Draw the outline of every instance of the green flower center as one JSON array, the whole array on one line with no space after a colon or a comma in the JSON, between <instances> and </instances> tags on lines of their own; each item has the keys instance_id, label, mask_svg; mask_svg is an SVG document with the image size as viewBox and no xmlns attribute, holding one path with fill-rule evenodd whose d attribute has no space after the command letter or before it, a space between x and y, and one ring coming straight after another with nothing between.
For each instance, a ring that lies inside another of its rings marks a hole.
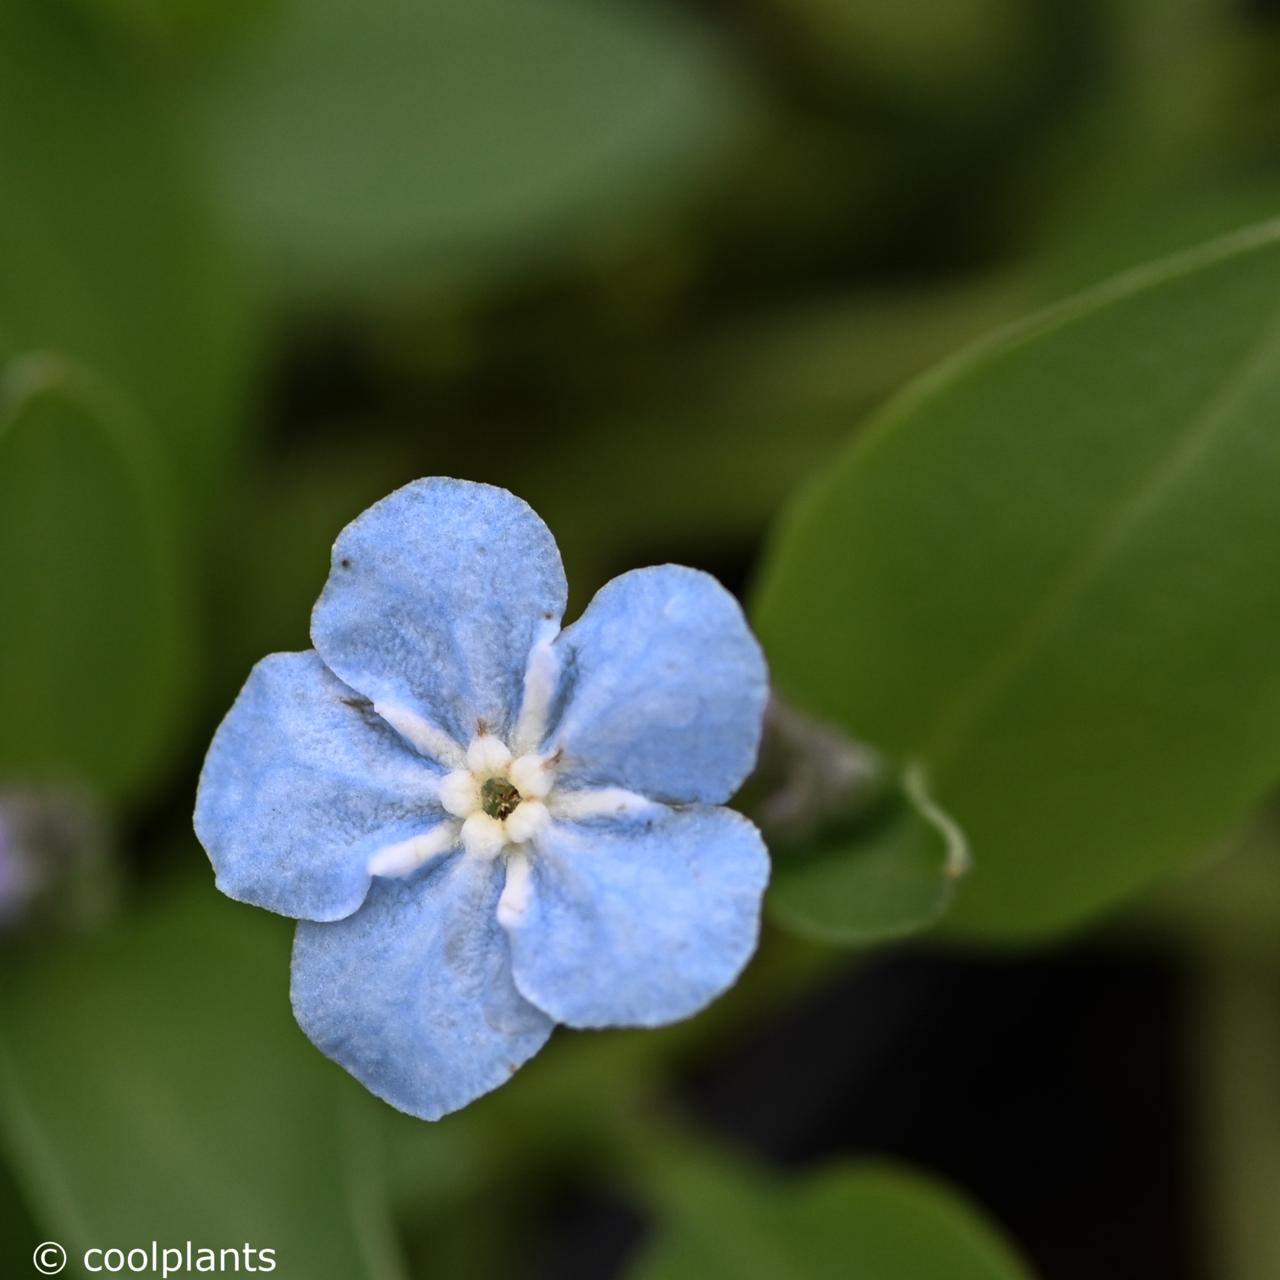
<instances>
[{"instance_id":1,"label":"green flower center","mask_svg":"<svg viewBox=\"0 0 1280 1280\"><path fill-rule=\"evenodd\" d=\"M520 793L508 779L501 777L491 777L482 784L480 791L481 806L484 813L493 818L501 820L507 818L519 805L522 798Z\"/></svg>"}]
</instances>

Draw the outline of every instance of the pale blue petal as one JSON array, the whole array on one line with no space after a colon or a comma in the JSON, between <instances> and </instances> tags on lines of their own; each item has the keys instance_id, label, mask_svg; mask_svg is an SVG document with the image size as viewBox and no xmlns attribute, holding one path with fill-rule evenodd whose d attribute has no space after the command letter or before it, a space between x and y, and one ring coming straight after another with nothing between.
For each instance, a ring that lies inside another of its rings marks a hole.
<instances>
[{"instance_id":1,"label":"pale blue petal","mask_svg":"<svg viewBox=\"0 0 1280 1280\"><path fill-rule=\"evenodd\" d=\"M195 829L216 871L218 887L229 896L293 917L329 921L351 914L364 899L369 886L368 859L379 848L425 832L445 817L433 799L438 773L372 712L367 701L332 675L314 652L272 654L258 663L214 737L203 767L196 803Z\"/></svg>"},{"instance_id":2,"label":"pale blue petal","mask_svg":"<svg viewBox=\"0 0 1280 1280\"><path fill-rule=\"evenodd\" d=\"M466 746L481 724L504 737L518 709L527 659L536 636L559 624L568 590L559 554L549 530L525 502L504 490L487 485L435 477L410 483L372 506L342 531L333 550L330 576L312 615L312 639L325 662L340 678L379 704L406 708Z\"/></svg>"},{"instance_id":3,"label":"pale blue petal","mask_svg":"<svg viewBox=\"0 0 1280 1280\"><path fill-rule=\"evenodd\" d=\"M618 1025L654 1026L691 1015L731 985L757 946L762 895L768 878L768 858L759 833L749 821L729 809L702 807L682 810L656 808L648 818L581 824L555 823L542 838L530 860L532 877L522 911L504 911L516 982L524 996L554 1018L576 1028Z\"/></svg>"},{"instance_id":4,"label":"pale blue petal","mask_svg":"<svg viewBox=\"0 0 1280 1280\"><path fill-rule=\"evenodd\" d=\"M765 660L736 600L710 574L668 564L629 572L611 581L596 595L583 615L555 641L563 667L560 722L545 741L548 748L564 750L559 775L568 787L619 785L668 803L721 803L731 796L755 764L768 688Z\"/></svg>"},{"instance_id":5,"label":"pale blue petal","mask_svg":"<svg viewBox=\"0 0 1280 1280\"><path fill-rule=\"evenodd\" d=\"M404 880L376 880L364 906L355 915L335 924L300 924L294 939L292 998L296 1020L315 1045L391 1105L424 1119L437 1119L503 1083L546 1042L554 1023L521 996L512 983L508 942L496 920L497 901L503 885L502 863L453 855Z\"/></svg>"}]
</instances>

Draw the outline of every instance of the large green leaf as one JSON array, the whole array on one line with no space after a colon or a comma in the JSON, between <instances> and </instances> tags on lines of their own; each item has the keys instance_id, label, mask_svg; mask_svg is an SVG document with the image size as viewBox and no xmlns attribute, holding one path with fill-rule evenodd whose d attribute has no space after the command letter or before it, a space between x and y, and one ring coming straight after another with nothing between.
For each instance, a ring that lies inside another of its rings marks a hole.
<instances>
[{"instance_id":1,"label":"large green leaf","mask_svg":"<svg viewBox=\"0 0 1280 1280\"><path fill-rule=\"evenodd\" d=\"M0 643L0 775L84 779L110 792L127 791L141 783L169 743L190 672L192 637L172 499L140 423L123 400L83 368L48 354L23 357L0 367L0 573L5 599Z\"/></svg>"},{"instance_id":2,"label":"large green leaf","mask_svg":"<svg viewBox=\"0 0 1280 1280\"><path fill-rule=\"evenodd\" d=\"M1028 1274L1009 1248L975 1210L946 1189L919 1176L890 1167L871 1165L833 1168L796 1186L752 1181L726 1169L687 1171L677 1182L658 1236L631 1273L636 1280L948 1280L1025 1280Z\"/></svg>"},{"instance_id":3,"label":"large green leaf","mask_svg":"<svg viewBox=\"0 0 1280 1280\"><path fill-rule=\"evenodd\" d=\"M289 928L285 922L221 899L209 885L160 900L113 936L67 950L9 976L0 1003L0 1134L39 1223L74 1255L91 1246L174 1245L274 1248L280 1274L323 1280L399 1277L401 1271L392 1242L376 1144L378 1104L312 1048L292 1021L288 998Z\"/></svg>"},{"instance_id":4,"label":"large green leaf","mask_svg":"<svg viewBox=\"0 0 1280 1280\"><path fill-rule=\"evenodd\" d=\"M101 21L114 25L129 39L150 47L147 51L153 54L158 50L188 56L201 56L240 36L244 27L276 0L68 0Z\"/></svg>"},{"instance_id":5,"label":"large green leaf","mask_svg":"<svg viewBox=\"0 0 1280 1280\"><path fill-rule=\"evenodd\" d=\"M1032 320L939 368L890 405L795 505L772 547L754 610L782 693L890 753L923 760L939 797L970 838L976 866L953 914L968 931L1019 937L1073 925L1123 898L1223 834L1280 775L1280 243L1275 223L1125 276Z\"/></svg>"},{"instance_id":6,"label":"large green leaf","mask_svg":"<svg viewBox=\"0 0 1280 1280\"><path fill-rule=\"evenodd\" d=\"M241 402L248 352L250 315L232 263L182 168L157 103L138 77L117 64L81 16L47 0L8 0L0 6L0 190L0 341L15 349L53 347L88 363L118 385L147 412L150 429L166 442L184 478L200 489L217 476L243 417Z\"/></svg>"},{"instance_id":7,"label":"large green leaf","mask_svg":"<svg viewBox=\"0 0 1280 1280\"><path fill-rule=\"evenodd\" d=\"M235 58L227 58L199 90L193 113L229 207L255 242L312 284L397 283L416 266L438 277L479 267L553 237L562 243L602 217L613 223L655 199L665 200L687 188L728 136L737 99L709 41L673 10L586 0L440 0L426 5L415 0L281 0Z\"/></svg>"}]
</instances>

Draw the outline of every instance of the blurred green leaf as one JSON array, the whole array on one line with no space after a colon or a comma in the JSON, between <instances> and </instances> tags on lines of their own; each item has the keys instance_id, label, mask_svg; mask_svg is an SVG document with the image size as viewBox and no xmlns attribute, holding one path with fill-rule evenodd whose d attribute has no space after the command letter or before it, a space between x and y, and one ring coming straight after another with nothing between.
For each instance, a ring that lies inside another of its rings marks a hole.
<instances>
[{"instance_id":1,"label":"blurred green leaf","mask_svg":"<svg viewBox=\"0 0 1280 1280\"><path fill-rule=\"evenodd\" d=\"M172 502L141 425L123 400L83 369L54 355L30 355L0 368L0 579L5 585L6 606L0 636L0 774L82 779L113 793L135 789L168 747L189 678L193 637Z\"/></svg>"},{"instance_id":2,"label":"blurred green leaf","mask_svg":"<svg viewBox=\"0 0 1280 1280\"><path fill-rule=\"evenodd\" d=\"M1243 226L1272 219L1280 208L1280 177L1266 182L1207 185L1202 182L1179 188L1112 193L1109 199L1097 199L1087 216L1071 217L1069 227L1061 227L1032 266L1026 283L1039 305L1055 301L1157 257L1182 252Z\"/></svg>"},{"instance_id":3,"label":"blurred green leaf","mask_svg":"<svg viewBox=\"0 0 1280 1280\"><path fill-rule=\"evenodd\" d=\"M283 0L232 57L201 85L193 109L226 201L254 241L310 284L400 283L402 270L450 279L554 239L561 247L602 217L610 225L681 193L701 174L733 131L739 98L721 59L694 22L667 8L576 0L460 0L425 5L411 0Z\"/></svg>"},{"instance_id":4,"label":"blurred green leaf","mask_svg":"<svg viewBox=\"0 0 1280 1280\"><path fill-rule=\"evenodd\" d=\"M341 529L360 512L416 474L399 453L381 447L369 429L360 423L339 445L325 439L308 439L306 447L269 466L261 465L221 505L217 530L218 551L208 584L215 599L214 635L217 684L229 699L241 685L251 667L265 653L310 647L309 616L329 570L329 550Z\"/></svg>"},{"instance_id":5,"label":"blurred green leaf","mask_svg":"<svg viewBox=\"0 0 1280 1280\"><path fill-rule=\"evenodd\" d=\"M740 1172L702 1166L683 1168L669 1190L666 1215L656 1239L630 1273L635 1280L893 1280L1026 1280L1028 1274L1010 1249L974 1209L945 1188L913 1173L882 1165L836 1167L795 1185L746 1180Z\"/></svg>"},{"instance_id":6,"label":"blurred green leaf","mask_svg":"<svg viewBox=\"0 0 1280 1280\"><path fill-rule=\"evenodd\" d=\"M1032 320L939 368L892 404L796 505L772 546L755 612L779 688L788 697L892 754L925 762L940 799L968 834L978 867L951 915L969 932L1013 937L1064 928L1104 909L1222 836L1280 775L1280 605L1280 527L1274 505L1280 478L1280 326L1280 227L1272 223L1180 258L1137 271Z\"/></svg>"},{"instance_id":7,"label":"blurred green leaf","mask_svg":"<svg viewBox=\"0 0 1280 1280\"><path fill-rule=\"evenodd\" d=\"M1198 987L1200 1020L1195 1045L1203 1098L1202 1137L1196 1148L1204 1153L1203 1186L1207 1194L1215 1273L1238 1280L1273 1280L1280 1272L1280 1238L1273 1223L1276 1189L1280 1184L1280 1095L1276 1086L1280 1065L1280 975L1273 965L1258 965L1220 956L1205 969Z\"/></svg>"},{"instance_id":8,"label":"blurred green leaf","mask_svg":"<svg viewBox=\"0 0 1280 1280\"><path fill-rule=\"evenodd\" d=\"M1119 0L1096 8L1097 67L1081 101L1043 153L1042 246L1032 263L1032 286L1041 302L1050 302L1127 269L1276 215L1280 208L1280 178L1274 136L1277 85L1275 52L1256 19L1232 0Z\"/></svg>"},{"instance_id":9,"label":"blurred green leaf","mask_svg":"<svg viewBox=\"0 0 1280 1280\"><path fill-rule=\"evenodd\" d=\"M1186 870L1118 922L1130 935L1148 933L1162 946L1172 945L1212 955L1216 964L1226 959L1274 964L1280 956L1280 808L1273 802Z\"/></svg>"},{"instance_id":10,"label":"blurred green leaf","mask_svg":"<svg viewBox=\"0 0 1280 1280\"><path fill-rule=\"evenodd\" d=\"M1275 925L1280 916L1280 808L1273 803L1229 843L1224 855L1208 874L1164 896L1154 919L1197 961L1193 988L1194 1036L1189 1037L1201 1108L1197 1149L1203 1153L1202 1178L1214 1272L1238 1280L1270 1280L1280 1272L1280 1236L1275 1232L1270 1210L1280 1178L1280 1008L1280 938Z\"/></svg>"},{"instance_id":11,"label":"blurred green leaf","mask_svg":"<svg viewBox=\"0 0 1280 1280\"><path fill-rule=\"evenodd\" d=\"M17 1184L7 1166L0 1161L0 1255L9 1258L23 1258L29 1256L34 1244L42 1239L39 1229L31 1218L19 1195Z\"/></svg>"},{"instance_id":12,"label":"blurred green leaf","mask_svg":"<svg viewBox=\"0 0 1280 1280\"><path fill-rule=\"evenodd\" d=\"M105 45L78 15L46 0L7 0L0 8L0 238L0 342L15 350L54 347L96 368L146 410L149 426L168 446L183 478L198 492L218 476L243 417L242 396L250 338L249 311L236 274L177 158L159 104L137 75L114 63Z\"/></svg>"},{"instance_id":13,"label":"blurred green leaf","mask_svg":"<svg viewBox=\"0 0 1280 1280\"><path fill-rule=\"evenodd\" d=\"M1029 29L1035 29L1037 8L1018 0L923 0L907 5L887 0L793 0L787 7L829 57L837 57L866 75L891 85L897 94L955 105L977 91L990 96L994 89L1023 70L1032 52Z\"/></svg>"},{"instance_id":14,"label":"blurred green leaf","mask_svg":"<svg viewBox=\"0 0 1280 1280\"><path fill-rule=\"evenodd\" d=\"M223 900L205 884L184 894L160 900L115 934L95 944L62 950L8 978L0 1003L0 1134L39 1221L74 1253L92 1245L193 1242L198 1246L275 1248L280 1273L317 1280L398 1279L402 1273L389 1226L377 1133L379 1104L315 1051L294 1024L288 1002L289 928L283 921Z\"/></svg>"},{"instance_id":15,"label":"blurred green leaf","mask_svg":"<svg viewBox=\"0 0 1280 1280\"><path fill-rule=\"evenodd\" d=\"M914 933L936 922L951 905L959 879L969 868L969 854L964 835L928 794L922 770L909 767L889 803L845 834L821 838L816 847L794 855L776 852L768 902L773 916L782 924L816 940L849 945L869 945Z\"/></svg>"},{"instance_id":16,"label":"blurred green leaf","mask_svg":"<svg viewBox=\"0 0 1280 1280\"><path fill-rule=\"evenodd\" d=\"M207 52L208 48L239 36L252 19L278 0L70 0L97 18L116 25L131 38L168 50Z\"/></svg>"}]
</instances>

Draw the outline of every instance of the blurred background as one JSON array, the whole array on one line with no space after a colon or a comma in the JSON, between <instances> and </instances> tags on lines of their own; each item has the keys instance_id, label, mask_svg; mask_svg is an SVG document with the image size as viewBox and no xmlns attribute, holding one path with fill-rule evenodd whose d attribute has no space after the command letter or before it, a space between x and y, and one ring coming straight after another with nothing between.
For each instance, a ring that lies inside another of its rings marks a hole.
<instances>
[{"instance_id":1,"label":"blurred background","mask_svg":"<svg viewBox=\"0 0 1280 1280\"><path fill-rule=\"evenodd\" d=\"M454 475L504 485L528 500L557 534L571 582L570 618L615 572L668 559L708 569L747 599L776 519L794 493L910 378L984 333L1127 268L1280 212L1280 6L1267 0L175 0L8 0L0 9L0 1238L4 1274L23 1275L36 1241L128 1246L156 1239L276 1247L285 1277L808 1275L759 1264L680 1270L676 1238L722 1211L718 1177L794 1188L831 1163L886 1158L943 1178L999 1228L1028 1273L1050 1279L1254 1280L1280 1275L1280 967L1275 966L1276 834L1264 820L1205 879L1161 890L1083 930L1017 950L930 938L876 950L828 948L771 924L743 982L703 1017L660 1032L563 1033L505 1089L432 1126L377 1104L308 1045L288 1013L289 922L220 899L189 824L196 779L211 732L259 656L308 646L307 620L339 528L377 498L418 475Z\"/></svg>"}]
</instances>

